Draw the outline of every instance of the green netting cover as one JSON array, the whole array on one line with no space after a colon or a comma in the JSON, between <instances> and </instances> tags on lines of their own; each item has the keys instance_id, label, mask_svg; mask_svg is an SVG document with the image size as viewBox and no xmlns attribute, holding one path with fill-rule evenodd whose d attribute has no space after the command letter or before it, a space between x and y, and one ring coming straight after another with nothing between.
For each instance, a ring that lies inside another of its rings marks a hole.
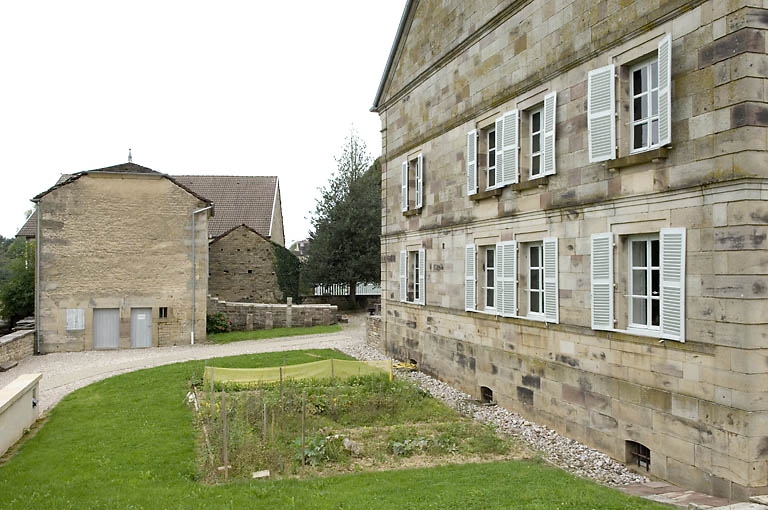
<instances>
[{"instance_id":1,"label":"green netting cover","mask_svg":"<svg viewBox=\"0 0 768 510\"><path fill-rule=\"evenodd\" d=\"M381 373L388 373L391 380L392 374L392 360L362 361L329 359L302 364L277 367L253 368L228 368L205 366L204 381L209 384L212 376L215 383L223 383L232 382L250 384L255 384L273 382L290 379L316 379L336 377L344 379L354 376Z\"/></svg>"}]
</instances>

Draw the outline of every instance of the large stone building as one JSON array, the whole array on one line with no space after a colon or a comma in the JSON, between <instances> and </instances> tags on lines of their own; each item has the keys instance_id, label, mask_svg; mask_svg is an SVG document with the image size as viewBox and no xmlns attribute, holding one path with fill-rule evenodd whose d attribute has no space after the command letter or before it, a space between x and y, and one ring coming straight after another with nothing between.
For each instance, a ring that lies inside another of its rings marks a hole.
<instances>
[{"instance_id":1,"label":"large stone building","mask_svg":"<svg viewBox=\"0 0 768 510\"><path fill-rule=\"evenodd\" d=\"M383 138L382 215L382 339L387 351L480 398L490 399L659 477L713 494L735 498L768 491L768 110L768 58L766 52L768 13L762 1L734 0L639 2L568 0L466 2L462 0L408 0L373 108L381 117Z\"/></svg>"},{"instance_id":2,"label":"large stone building","mask_svg":"<svg viewBox=\"0 0 768 510\"><path fill-rule=\"evenodd\" d=\"M36 224L37 256L36 280L37 352L44 352L160 346L205 339L208 259L207 226L212 204L166 175L132 163L75 173L33 199L37 206Z\"/></svg>"}]
</instances>

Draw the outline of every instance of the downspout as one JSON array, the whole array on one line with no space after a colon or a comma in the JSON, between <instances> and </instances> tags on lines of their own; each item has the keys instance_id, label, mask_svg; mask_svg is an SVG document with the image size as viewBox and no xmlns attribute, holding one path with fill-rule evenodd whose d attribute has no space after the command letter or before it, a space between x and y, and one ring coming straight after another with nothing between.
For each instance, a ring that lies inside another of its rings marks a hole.
<instances>
[{"instance_id":1,"label":"downspout","mask_svg":"<svg viewBox=\"0 0 768 510\"><path fill-rule=\"evenodd\" d=\"M191 217L192 215L192 325L190 333L190 344L194 346L195 340L196 305L196 230L195 219L197 214L209 210L213 208L213 204L206 207L198 209L192 212Z\"/></svg>"},{"instance_id":2,"label":"downspout","mask_svg":"<svg viewBox=\"0 0 768 510\"><path fill-rule=\"evenodd\" d=\"M39 200L35 201L36 213L36 235L35 240L36 244L35 275L35 336L34 354L40 354L40 278L41 230L41 212L40 203Z\"/></svg>"}]
</instances>

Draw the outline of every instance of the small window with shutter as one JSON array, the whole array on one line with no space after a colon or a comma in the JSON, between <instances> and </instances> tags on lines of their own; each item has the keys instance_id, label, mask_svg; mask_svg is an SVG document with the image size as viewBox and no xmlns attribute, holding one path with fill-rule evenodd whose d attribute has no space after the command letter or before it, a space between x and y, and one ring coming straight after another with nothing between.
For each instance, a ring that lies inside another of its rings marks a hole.
<instances>
[{"instance_id":1,"label":"small window with shutter","mask_svg":"<svg viewBox=\"0 0 768 510\"><path fill-rule=\"evenodd\" d=\"M407 159L401 163L401 209L403 213L420 210L423 206L424 192L424 159L422 154L419 153L414 156Z\"/></svg>"},{"instance_id":2,"label":"small window with shutter","mask_svg":"<svg viewBox=\"0 0 768 510\"><path fill-rule=\"evenodd\" d=\"M424 248L416 250L402 250L400 253L399 272L400 290L400 301L403 302L426 305L426 252Z\"/></svg>"}]
</instances>

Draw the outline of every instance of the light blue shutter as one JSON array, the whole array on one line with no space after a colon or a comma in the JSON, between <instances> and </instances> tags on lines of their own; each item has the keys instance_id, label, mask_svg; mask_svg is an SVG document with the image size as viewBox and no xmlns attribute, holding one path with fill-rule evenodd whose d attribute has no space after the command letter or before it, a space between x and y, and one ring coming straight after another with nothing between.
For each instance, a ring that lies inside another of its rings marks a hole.
<instances>
[{"instance_id":1,"label":"light blue shutter","mask_svg":"<svg viewBox=\"0 0 768 510\"><path fill-rule=\"evenodd\" d=\"M408 211L408 162L404 161L401 166L401 208L403 212Z\"/></svg>"},{"instance_id":2,"label":"light blue shutter","mask_svg":"<svg viewBox=\"0 0 768 510\"><path fill-rule=\"evenodd\" d=\"M684 228L667 228L660 231L661 263L661 332L662 338L685 342L685 274L686 234Z\"/></svg>"},{"instance_id":3,"label":"light blue shutter","mask_svg":"<svg viewBox=\"0 0 768 510\"><path fill-rule=\"evenodd\" d=\"M400 253L399 271L400 287L400 301L403 302L407 301L407 270L408 266L407 261L407 251L403 250Z\"/></svg>"},{"instance_id":4,"label":"light blue shutter","mask_svg":"<svg viewBox=\"0 0 768 510\"><path fill-rule=\"evenodd\" d=\"M517 316L517 248L515 240L496 244L496 291L498 303L496 308L498 314L507 317Z\"/></svg>"},{"instance_id":5,"label":"light blue shutter","mask_svg":"<svg viewBox=\"0 0 768 510\"><path fill-rule=\"evenodd\" d=\"M557 238L552 237L543 239L544 273L544 305L545 321L553 323L559 323L558 282L558 247Z\"/></svg>"},{"instance_id":6,"label":"light blue shutter","mask_svg":"<svg viewBox=\"0 0 768 510\"><path fill-rule=\"evenodd\" d=\"M614 285L613 278L613 236L610 232L591 235L591 328L597 330L613 330L613 289Z\"/></svg>"},{"instance_id":7,"label":"light blue shutter","mask_svg":"<svg viewBox=\"0 0 768 510\"><path fill-rule=\"evenodd\" d=\"M612 64L589 72L588 77L588 100L587 113L589 162L599 162L615 158L615 96L614 67Z\"/></svg>"},{"instance_id":8,"label":"light blue shutter","mask_svg":"<svg viewBox=\"0 0 768 510\"><path fill-rule=\"evenodd\" d=\"M556 173L555 154L555 136L556 114L556 91L545 96L544 100L543 115L543 175L552 175Z\"/></svg>"},{"instance_id":9,"label":"light blue shutter","mask_svg":"<svg viewBox=\"0 0 768 510\"><path fill-rule=\"evenodd\" d=\"M423 158L421 153L417 155L416 166L416 188L415 207L418 209L422 207L423 199Z\"/></svg>"},{"instance_id":10,"label":"light blue shutter","mask_svg":"<svg viewBox=\"0 0 768 510\"><path fill-rule=\"evenodd\" d=\"M476 279L475 275L476 257L476 252L474 244L467 244L465 250L465 310L474 312L476 303Z\"/></svg>"},{"instance_id":11,"label":"light blue shutter","mask_svg":"<svg viewBox=\"0 0 768 510\"><path fill-rule=\"evenodd\" d=\"M467 133L466 156L467 189L468 196L477 193L477 130L473 130Z\"/></svg>"},{"instance_id":12,"label":"light blue shutter","mask_svg":"<svg viewBox=\"0 0 768 510\"><path fill-rule=\"evenodd\" d=\"M501 145L502 163L500 169L497 165L497 180L499 180L501 185L513 184L518 182L519 155L518 152L519 141L518 118L518 110L516 109L503 115L503 127L501 137L497 132L497 154L499 145Z\"/></svg>"},{"instance_id":13,"label":"light blue shutter","mask_svg":"<svg viewBox=\"0 0 768 510\"><path fill-rule=\"evenodd\" d=\"M425 302L425 290L426 272L425 253L425 249L421 248L418 252L419 262L419 271L418 280L419 290L420 290L418 303L424 306Z\"/></svg>"},{"instance_id":14,"label":"light blue shutter","mask_svg":"<svg viewBox=\"0 0 768 510\"><path fill-rule=\"evenodd\" d=\"M668 34L659 42L658 49L658 71L659 131L659 144L662 146L671 143L671 48L672 43L670 34Z\"/></svg>"}]
</instances>

